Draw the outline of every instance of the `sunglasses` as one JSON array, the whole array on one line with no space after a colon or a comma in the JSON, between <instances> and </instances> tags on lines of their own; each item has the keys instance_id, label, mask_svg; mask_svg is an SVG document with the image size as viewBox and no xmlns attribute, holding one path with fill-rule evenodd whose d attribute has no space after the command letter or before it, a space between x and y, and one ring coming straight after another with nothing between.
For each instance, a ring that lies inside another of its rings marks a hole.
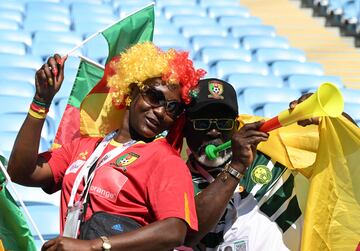
<instances>
[{"instance_id":1,"label":"sunglasses","mask_svg":"<svg viewBox=\"0 0 360 251\"><path fill-rule=\"evenodd\" d=\"M191 121L195 130L206 130L210 129L212 124L214 123L215 124L217 129L222 130L232 130L234 127L235 121L232 119L193 119L189 121Z\"/></svg>"},{"instance_id":2,"label":"sunglasses","mask_svg":"<svg viewBox=\"0 0 360 251\"><path fill-rule=\"evenodd\" d=\"M184 106L182 102L174 101L167 101L163 93L153 88L148 88L141 92L141 94L145 102L154 108L160 107L161 106L165 107L166 112L170 117L175 118L179 117L184 110Z\"/></svg>"}]
</instances>

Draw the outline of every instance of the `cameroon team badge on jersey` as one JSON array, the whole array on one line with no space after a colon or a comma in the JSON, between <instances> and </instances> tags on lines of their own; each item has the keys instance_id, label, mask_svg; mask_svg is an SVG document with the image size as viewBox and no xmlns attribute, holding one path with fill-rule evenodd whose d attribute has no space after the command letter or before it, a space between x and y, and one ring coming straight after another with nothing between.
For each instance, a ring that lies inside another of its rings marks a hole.
<instances>
[{"instance_id":1,"label":"cameroon team badge on jersey","mask_svg":"<svg viewBox=\"0 0 360 251\"><path fill-rule=\"evenodd\" d=\"M268 167L264 165L258 165L252 170L251 174L251 178L255 183L262 184L267 184L271 181L272 177L272 174Z\"/></svg>"},{"instance_id":2,"label":"cameroon team badge on jersey","mask_svg":"<svg viewBox=\"0 0 360 251\"><path fill-rule=\"evenodd\" d=\"M210 81L208 85L208 89L210 93L208 96L208 98L220 99L224 99L224 97L222 95L223 91L224 91L222 83L218 81Z\"/></svg>"},{"instance_id":3,"label":"cameroon team badge on jersey","mask_svg":"<svg viewBox=\"0 0 360 251\"><path fill-rule=\"evenodd\" d=\"M119 157L115 162L114 164L118 167L122 168L125 172L126 171L126 167L136 161L140 156L138 154L131 152L129 153L128 153Z\"/></svg>"}]
</instances>

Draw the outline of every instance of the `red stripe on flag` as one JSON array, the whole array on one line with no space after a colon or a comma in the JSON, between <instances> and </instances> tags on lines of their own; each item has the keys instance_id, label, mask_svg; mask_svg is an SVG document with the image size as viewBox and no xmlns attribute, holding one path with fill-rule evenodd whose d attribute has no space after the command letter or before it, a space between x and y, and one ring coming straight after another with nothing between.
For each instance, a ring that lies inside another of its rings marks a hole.
<instances>
[{"instance_id":1,"label":"red stripe on flag","mask_svg":"<svg viewBox=\"0 0 360 251\"><path fill-rule=\"evenodd\" d=\"M55 138L54 144L58 144L61 145L65 143L66 142L70 142L74 139L80 137L80 113L79 109L68 104L66 107Z\"/></svg>"}]
</instances>

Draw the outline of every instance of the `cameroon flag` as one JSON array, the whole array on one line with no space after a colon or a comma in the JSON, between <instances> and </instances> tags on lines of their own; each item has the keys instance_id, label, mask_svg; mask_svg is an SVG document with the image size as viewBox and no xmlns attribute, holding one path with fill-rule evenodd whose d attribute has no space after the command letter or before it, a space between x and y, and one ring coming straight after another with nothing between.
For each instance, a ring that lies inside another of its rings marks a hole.
<instances>
[{"instance_id":1,"label":"cameroon flag","mask_svg":"<svg viewBox=\"0 0 360 251\"><path fill-rule=\"evenodd\" d=\"M110 90L106 87L106 77L103 70L85 61L81 61L69 99L55 138L53 147L55 148L73 140L81 135L95 135L94 130L98 131L98 123L93 122L102 119L106 119L106 116L101 113L103 107L113 109L109 103L111 99L109 94ZM134 44L145 41L152 41L154 26L154 5L152 4L119 21L100 33L108 41L109 53L107 59L107 63L115 56ZM80 117L85 117L85 124L80 127ZM82 110L83 115L80 115L80 105L84 102ZM89 97L85 98L89 93ZM96 88L93 87L98 84Z\"/></svg>"}]
</instances>

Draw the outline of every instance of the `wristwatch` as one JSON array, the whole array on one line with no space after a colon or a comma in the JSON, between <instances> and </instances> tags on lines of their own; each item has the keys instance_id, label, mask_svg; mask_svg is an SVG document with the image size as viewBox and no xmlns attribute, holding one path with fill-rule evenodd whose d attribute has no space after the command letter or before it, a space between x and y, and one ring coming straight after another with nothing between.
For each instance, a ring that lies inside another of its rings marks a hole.
<instances>
[{"instance_id":1,"label":"wristwatch","mask_svg":"<svg viewBox=\"0 0 360 251\"><path fill-rule=\"evenodd\" d=\"M111 245L109 239L105 236L100 236L100 237L102 240L103 241L102 248L104 251L110 251L111 249Z\"/></svg>"},{"instance_id":2,"label":"wristwatch","mask_svg":"<svg viewBox=\"0 0 360 251\"><path fill-rule=\"evenodd\" d=\"M231 164L229 161L225 166L223 170L224 171L228 173L235 178L239 180L245 175L241 173L232 167L231 168Z\"/></svg>"}]
</instances>

